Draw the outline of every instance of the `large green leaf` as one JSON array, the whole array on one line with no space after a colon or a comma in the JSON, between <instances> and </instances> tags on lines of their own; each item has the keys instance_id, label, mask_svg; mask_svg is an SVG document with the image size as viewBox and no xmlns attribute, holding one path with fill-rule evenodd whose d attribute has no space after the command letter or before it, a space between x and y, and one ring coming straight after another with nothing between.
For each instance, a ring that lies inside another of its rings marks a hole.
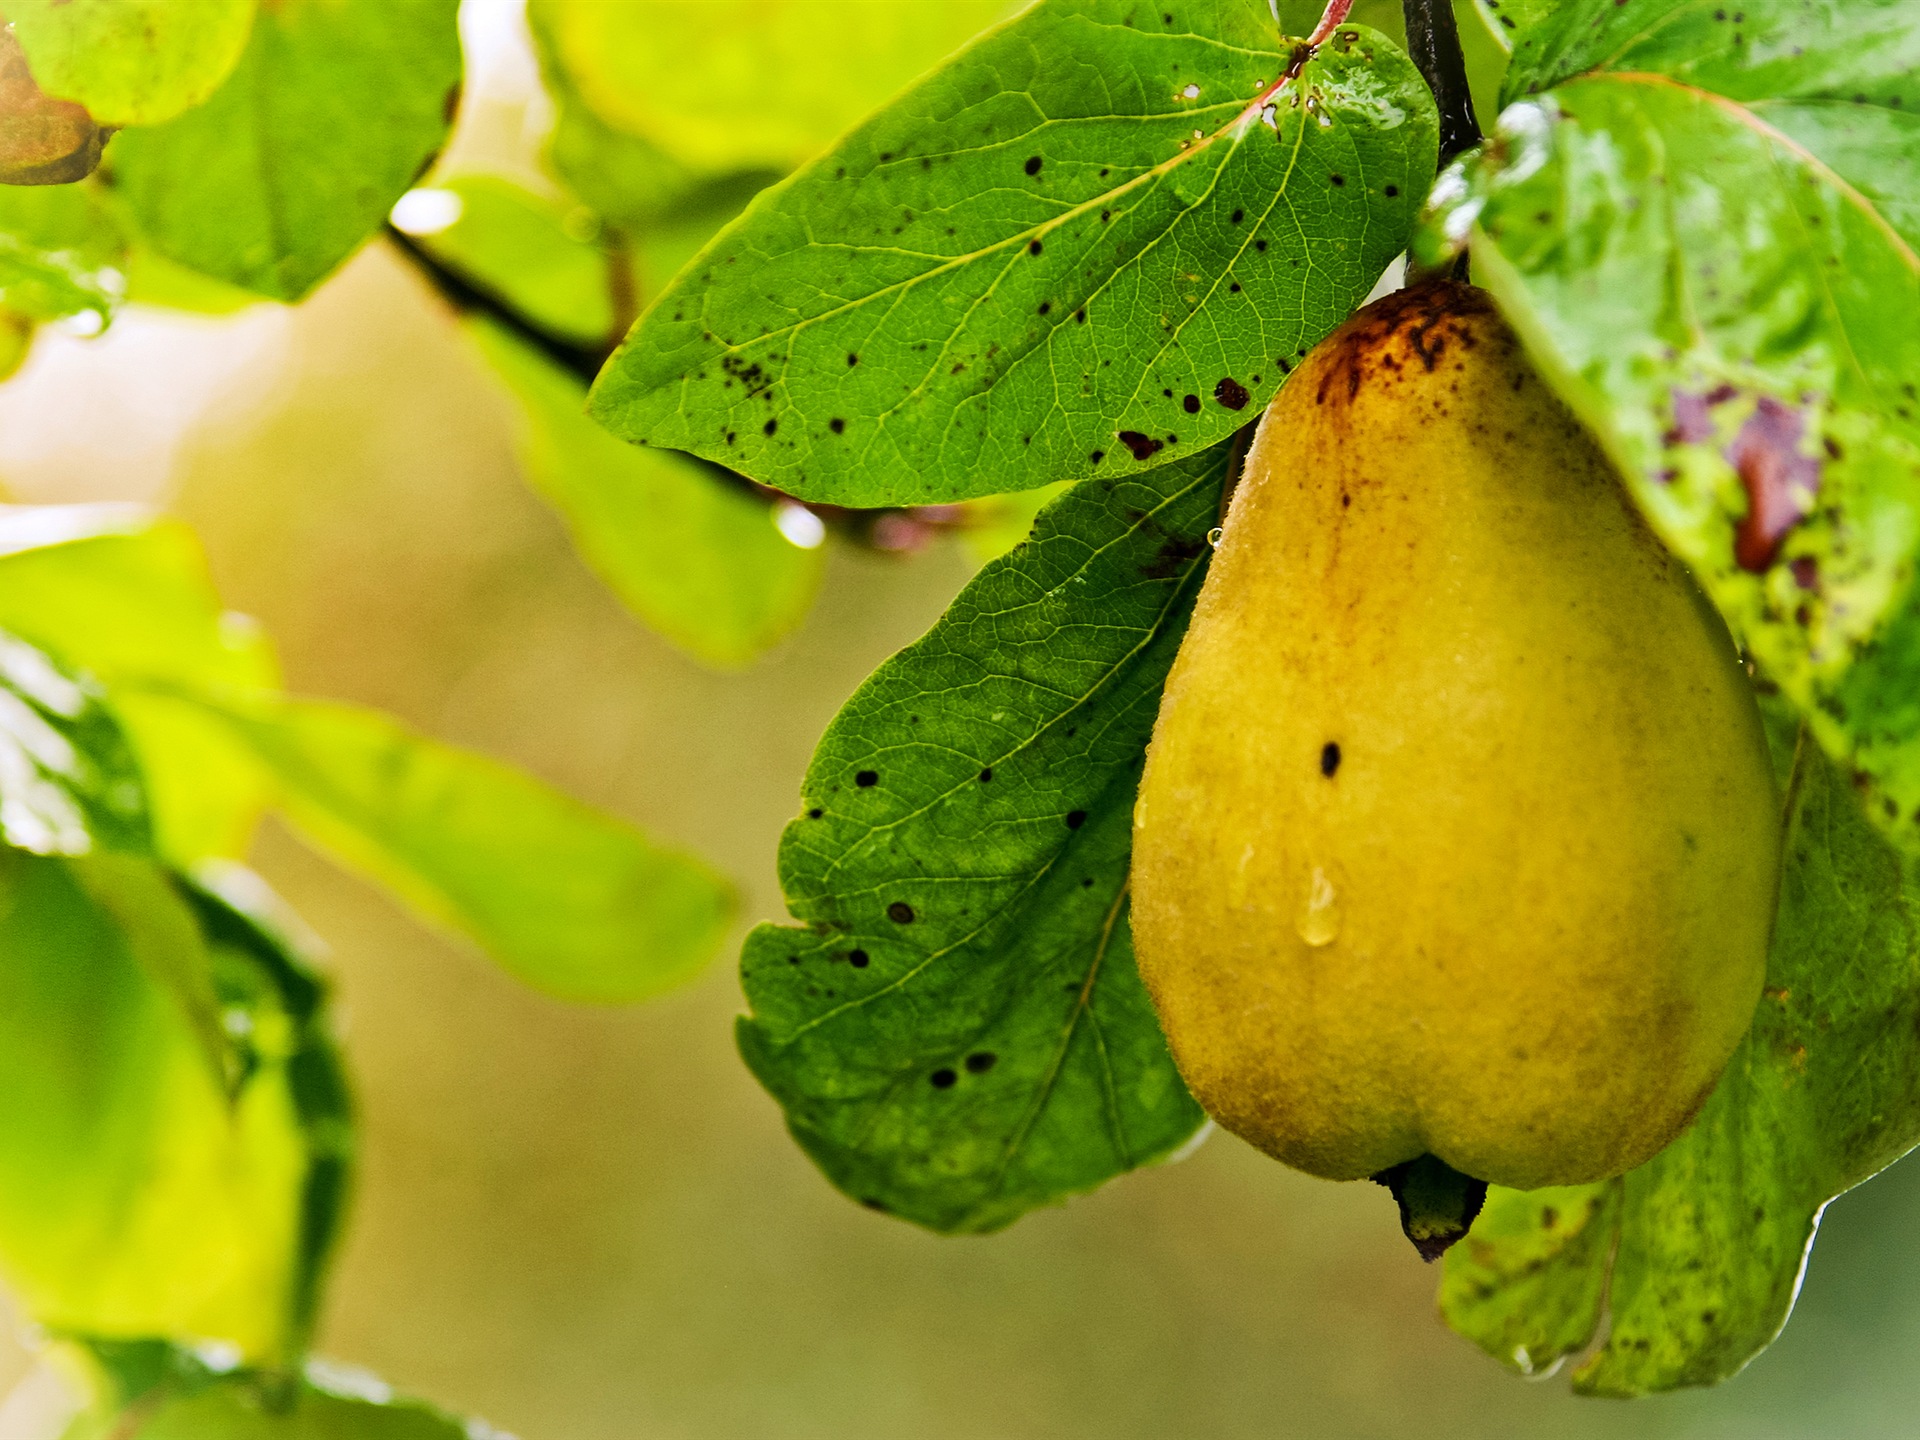
<instances>
[{"instance_id":1,"label":"large green leaf","mask_svg":"<svg viewBox=\"0 0 1920 1440\"><path fill-rule=\"evenodd\" d=\"M66 670L42 650L0 630L0 842L38 854L83 855L98 849L145 854L152 849L152 830L139 764L117 720L105 707L99 688L88 676Z\"/></svg>"},{"instance_id":2,"label":"large green leaf","mask_svg":"<svg viewBox=\"0 0 1920 1440\"><path fill-rule=\"evenodd\" d=\"M27 55L38 83L50 94L81 102L102 125L150 125L164 121L205 100L238 64L253 22L256 0L9 0L6 15Z\"/></svg>"},{"instance_id":3,"label":"large green leaf","mask_svg":"<svg viewBox=\"0 0 1920 1440\"><path fill-rule=\"evenodd\" d=\"M1295 72L1263 0L1046 0L975 44L788 181L762 194L657 301L595 386L593 413L623 438L700 454L802 498L860 505L940 501L1146 468L1218 441L1260 411L1295 360L1353 309L1404 242L1433 169L1437 126L1431 98L1411 63L1376 32L1345 25Z\"/></svg>"},{"instance_id":4,"label":"large green leaf","mask_svg":"<svg viewBox=\"0 0 1920 1440\"><path fill-rule=\"evenodd\" d=\"M455 23L458 0L280 0L262 8L240 65L206 103L163 125L129 131L114 141L113 176L147 241L163 256L269 298L298 300L370 237L442 144L459 94L460 54Z\"/></svg>"},{"instance_id":5,"label":"large green leaf","mask_svg":"<svg viewBox=\"0 0 1920 1440\"><path fill-rule=\"evenodd\" d=\"M401 897L420 913L476 940L505 968L534 987L572 1001L625 1002L645 998L691 976L709 960L730 922L734 898L727 882L690 856L662 847L625 822L595 810L498 761L417 735L377 711L311 700L223 706L208 702L278 780L278 802L298 829L324 850Z\"/></svg>"},{"instance_id":6,"label":"large green leaf","mask_svg":"<svg viewBox=\"0 0 1920 1440\"><path fill-rule=\"evenodd\" d=\"M738 1032L747 1063L785 1108L791 1131L837 1186L864 1202L939 1230L988 1230L1178 1149L1204 1121L1176 1072L1134 965L1126 909L1132 802L1158 699L1203 574L1227 461L1225 446L1136 477L1084 483L1041 512L1032 540L985 567L929 634L875 672L827 730L806 777L802 815L788 825L780 848L780 880L799 929L763 925L748 938L742 973L752 1012Z\"/></svg>"},{"instance_id":7,"label":"large green leaf","mask_svg":"<svg viewBox=\"0 0 1920 1440\"><path fill-rule=\"evenodd\" d=\"M675 0L609 4L601 0L533 0L529 14L554 60L593 111L614 127L645 137L687 164L709 170L758 165L783 169L803 162L979 30L1015 8L1008 0Z\"/></svg>"},{"instance_id":8,"label":"large green leaf","mask_svg":"<svg viewBox=\"0 0 1920 1440\"><path fill-rule=\"evenodd\" d=\"M1920 1140L1920 862L1898 850L1864 818L1848 777L1809 742L1796 757L1786 817L1786 868L1765 988L1754 1025L1693 1128L1655 1160L1619 1180L1570 1192L1495 1192L1467 1240L1449 1255L1441 1302L1451 1324L1507 1363L1532 1373L1585 1350L1598 1330L1606 1294L1606 1343L1574 1373L1575 1388L1592 1393L1629 1394L1716 1382L1735 1373L1776 1335L1792 1305L1821 1211L1832 1198L1888 1165Z\"/></svg>"},{"instance_id":9,"label":"large green leaf","mask_svg":"<svg viewBox=\"0 0 1920 1440\"><path fill-rule=\"evenodd\" d=\"M33 320L48 320L90 312L104 326L123 300L127 286L127 247L123 233L110 212L89 187L72 185L0 186L0 307Z\"/></svg>"},{"instance_id":10,"label":"large green leaf","mask_svg":"<svg viewBox=\"0 0 1920 1440\"><path fill-rule=\"evenodd\" d=\"M495 326L482 323L472 331L491 364L512 389L525 414L522 456L529 480L564 519L581 554L613 592L646 623L692 655L719 668L744 665L792 630L805 617L819 584L825 549L798 547L779 530L773 505L683 456L623 445L584 414L585 386Z\"/></svg>"},{"instance_id":11,"label":"large green leaf","mask_svg":"<svg viewBox=\"0 0 1920 1440\"><path fill-rule=\"evenodd\" d=\"M0 1273L28 1316L50 1331L112 1336L179 1335L231 1343L247 1356L278 1361L301 1341L309 1317L315 1236L332 1228L325 1176L341 1154L339 1133L315 1124L314 1073L332 1066L309 979L304 1003L274 974L197 924L194 912L166 884L119 888L113 906L102 905L68 862L0 849L0 1215ZM211 974L224 1028L244 1062L230 1078L212 1071L178 984L143 964L144 931L158 927L166 945L195 945L202 976Z\"/></svg>"},{"instance_id":12,"label":"large green leaf","mask_svg":"<svg viewBox=\"0 0 1920 1440\"><path fill-rule=\"evenodd\" d=\"M1493 291L1548 375L1611 450L1649 519L1705 585L1739 637L1809 718L1823 747L1863 777L1881 820L1920 844L1920 469L1920 17L1908 0L1870 0L1851 6L1784 0L1718 7L1667 0L1580 0L1522 36L1506 86L1513 103L1489 146L1443 178L1420 248L1430 262L1469 245L1475 276Z\"/></svg>"},{"instance_id":13,"label":"large green leaf","mask_svg":"<svg viewBox=\"0 0 1920 1440\"><path fill-rule=\"evenodd\" d=\"M143 771L158 852L177 864L244 853L269 792L259 767L222 722L166 692L180 688L246 696L278 689L277 664L257 624L222 609L197 542L186 527L136 505L0 507L0 628L14 632L104 683Z\"/></svg>"}]
</instances>

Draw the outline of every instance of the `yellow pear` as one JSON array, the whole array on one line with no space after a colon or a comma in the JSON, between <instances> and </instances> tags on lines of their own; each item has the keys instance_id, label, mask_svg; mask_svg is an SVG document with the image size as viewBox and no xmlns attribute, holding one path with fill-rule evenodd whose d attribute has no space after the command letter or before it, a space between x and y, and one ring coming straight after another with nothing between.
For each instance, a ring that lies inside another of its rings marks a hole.
<instances>
[{"instance_id":1,"label":"yellow pear","mask_svg":"<svg viewBox=\"0 0 1920 1440\"><path fill-rule=\"evenodd\" d=\"M1604 456L1540 379L1483 292L1442 280L1397 293L1363 310L1307 357L1262 419L1159 713L1135 814L1133 926L1139 963L1182 1075L1219 1123L1292 1166L1333 1179L1367 1178L1430 1154L1467 1177L1520 1188L1594 1181L1645 1162L1689 1124L1752 1019L1777 895L1779 804L1749 680L1723 623L1638 516Z\"/></svg>"}]
</instances>

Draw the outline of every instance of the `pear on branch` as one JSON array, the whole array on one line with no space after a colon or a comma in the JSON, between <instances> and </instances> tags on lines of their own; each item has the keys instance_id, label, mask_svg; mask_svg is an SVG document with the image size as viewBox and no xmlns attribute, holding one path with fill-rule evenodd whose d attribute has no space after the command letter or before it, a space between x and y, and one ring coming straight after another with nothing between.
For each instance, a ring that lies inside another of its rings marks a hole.
<instances>
[{"instance_id":1,"label":"pear on branch","mask_svg":"<svg viewBox=\"0 0 1920 1440\"><path fill-rule=\"evenodd\" d=\"M1520 345L1482 291L1440 280L1397 293L1363 310L1309 355L1264 416L1158 717L1135 815L1133 926L1140 966L1187 1084L1222 1125L1287 1163L1320 1176L1392 1183L1428 1258L1465 1230L1487 1181L1520 1189L1592 1181L1638 1166L1680 1134L1711 1091L1756 1007L1776 898L1780 809L1751 684L1725 625L1638 515L1605 456L1529 365Z\"/></svg>"}]
</instances>

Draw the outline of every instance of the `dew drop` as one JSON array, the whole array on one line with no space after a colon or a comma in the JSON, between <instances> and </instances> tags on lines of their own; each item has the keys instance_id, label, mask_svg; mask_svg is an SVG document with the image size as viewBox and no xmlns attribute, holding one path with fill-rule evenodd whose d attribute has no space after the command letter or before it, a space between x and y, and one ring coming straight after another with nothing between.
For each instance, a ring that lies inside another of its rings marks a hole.
<instances>
[{"instance_id":1,"label":"dew drop","mask_svg":"<svg viewBox=\"0 0 1920 1440\"><path fill-rule=\"evenodd\" d=\"M1207 534L1206 539L1210 547L1217 548L1224 535L1224 527L1213 527Z\"/></svg>"},{"instance_id":2,"label":"dew drop","mask_svg":"<svg viewBox=\"0 0 1920 1440\"><path fill-rule=\"evenodd\" d=\"M1332 943L1339 934L1342 918L1337 890L1323 868L1311 866L1296 927L1301 939L1311 946L1320 947Z\"/></svg>"}]
</instances>

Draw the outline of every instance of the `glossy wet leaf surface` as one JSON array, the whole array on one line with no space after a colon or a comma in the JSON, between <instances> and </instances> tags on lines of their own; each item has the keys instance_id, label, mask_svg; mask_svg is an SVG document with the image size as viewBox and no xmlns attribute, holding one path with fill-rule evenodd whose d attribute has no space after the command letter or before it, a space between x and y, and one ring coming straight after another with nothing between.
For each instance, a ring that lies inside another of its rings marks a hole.
<instances>
[{"instance_id":1,"label":"glossy wet leaf surface","mask_svg":"<svg viewBox=\"0 0 1920 1440\"><path fill-rule=\"evenodd\" d=\"M1173 11L1122 0L1046 0L939 69L790 180L762 195L661 297L596 384L593 413L623 438L700 454L802 498L858 505L934 502L1140 470L1207 446L1255 416L1299 357L1358 303L1405 240L1432 170L1436 126L1431 100L1412 64L1378 33L1347 25L1284 85L1293 43L1279 38L1263 0L1196 0Z\"/></svg>"},{"instance_id":2,"label":"glossy wet leaf surface","mask_svg":"<svg viewBox=\"0 0 1920 1440\"><path fill-rule=\"evenodd\" d=\"M487 359L513 392L523 412L522 458L529 481L563 519L584 560L639 619L700 661L723 669L744 666L794 629L806 616L820 582L826 549L798 547L779 530L776 505L686 456L624 445L585 415L586 386L496 327L480 323L472 331Z\"/></svg>"},{"instance_id":3,"label":"glossy wet leaf surface","mask_svg":"<svg viewBox=\"0 0 1920 1440\"><path fill-rule=\"evenodd\" d=\"M6 15L26 52L38 83L50 94L78 101L103 125L149 125L168 120L206 99L238 63L254 20L256 0L11 0Z\"/></svg>"},{"instance_id":4,"label":"glossy wet leaf surface","mask_svg":"<svg viewBox=\"0 0 1920 1440\"><path fill-rule=\"evenodd\" d=\"M114 141L112 163L116 183L147 242L171 260L272 299L298 300L372 236L445 139L459 96L461 69L454 0L285 0L262 8L245 52L233 73L206 102L166 124L127 131Z\"/></svg>"},{"instance_id":5,"label":"glossy wet leaf surface","mask_svg":"<svg viewBox=\"0 0 1920 1440\"><path fill-rule=\"evenodd\" d=\"M1915 845L1920 833L1920 597L1913 591L1920 513L1920 15L1901 0L1846 6L1778 0L1726 7L1654 0L1568 5L1520 39L1506 88L1512 105L1487 151L1444 179L1420 248L1431 257L1451 243L1470 244L1475 278L1493 290L1549 376L1613 452L1646 514L1701 580L1741 640L1804 712L1827 752L1864 776L1878 818Z\"/></svg>"},{"instance_id":6,"label":"glossy wet leaf surface","mask_svg":"<svg viewBox=\"0 0 1920 1440\"><path fill-rule=\"evenodd\" d=\"M1079 485L1041 514L1032 540L985 567L929 634L875 672L826 731L803 786L803 810L783 835L779 873L790 910L803 927L762 926L749 937L741 971L752 1013L740 1026L742 1054L785 1109L790 1129L835 1184L857 1200L939 1230L988 1230L1174 1151L1204 1119L1177 1075L1134 965L1125 905L1133 798L1158 699L1203 574L1207 531L1217 523L1226 447L1142 476Z\"/></svg>"},{"instance_id":7,"label":"glossy wet leaf surface","mask_svg":"<svg viewBox=\"0 0 1920 1440\"><path fill-rule=\"evenodd\" d=\"M1653 1161L1615 1182L1563 1192L1494 1191L1482 1220L1448 1258L1441 1302L1450 1323L1504 1361L1531 1372L1583 1351L1598 1331L1605 1292L1606 1342L1574 1372L1577 1390L1626 1395L1716 1382L1733 1374L1769 1343L1786 1321L1821 1211L1830 1199L1890 1164L1920 1141L1920 868L1866 820L1845 774L1808 742L1796 760L1787 818L1785 875L1764 993L1752 1028L1693 1128Z\"/></svg>"}]
</instances>

